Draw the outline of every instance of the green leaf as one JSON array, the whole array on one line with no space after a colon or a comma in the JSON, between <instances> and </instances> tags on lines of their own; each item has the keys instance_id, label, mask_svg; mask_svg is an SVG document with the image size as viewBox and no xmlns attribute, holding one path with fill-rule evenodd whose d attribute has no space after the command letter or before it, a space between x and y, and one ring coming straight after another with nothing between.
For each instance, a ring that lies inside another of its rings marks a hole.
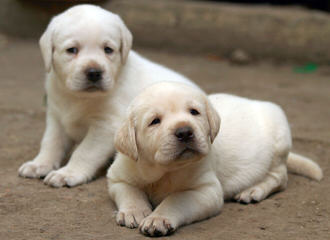
<instances>
[{"instance_id":1,"label":"green leaf","mask_svg":"<svg viewBox=\"0 0 330 240\"><path fill-rule=\"evenodd\" d=\"M315 72L318 68L318 65L314 63L309 63L307 64L302 66L296 67L294 67L293 71L296 73L300 73L304 74L311 73Z\"/></svg>"}]
</instances>

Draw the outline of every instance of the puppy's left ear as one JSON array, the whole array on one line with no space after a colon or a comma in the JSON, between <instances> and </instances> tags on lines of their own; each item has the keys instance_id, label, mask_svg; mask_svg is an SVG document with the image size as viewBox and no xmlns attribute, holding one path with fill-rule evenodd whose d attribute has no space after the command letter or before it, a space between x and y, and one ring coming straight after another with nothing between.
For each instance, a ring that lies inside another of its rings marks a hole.
<instances>
[{"instance_id":1,"label":"puppy's left ear","mask_svg":"<svg viewBox=\"0 0 330 240\"><path fill-rule=\"evenodd\" d=\"M132 46L133 37L131 33L121 18L118 16L120 24L121 40L121 45L120 49L121 55L122 63L125 63L126 61Z\"/></svg>"},{"instance_id":2,"label":"puppy's left ear","mask_svg":"<svg viewBox=\"0 0 330 240\"><path fill-rule=\"evenodd\" d=\"M117 133L115 137L115 146L117 150L125 155L126 155L132 159L137 161L138 157L138 152L137 148L135 126L134 121L132 117L129 117L120 128Z\"/></svg>"},{"instance_id":3,"label":"puppy's left ear","mask_svg":"<svg viewBox=\"0 0 330 240\"><path fill-rule=\"evenodd\" d=\"M47 27L47 28L41 37L39 41L39 44L44 62L45 68L47 72L50 72L52 63L53 47L53 43L52 39L53 37L54 27L56 23L56 17L54 17L51 21Z\"/></svg>"},{"instance_id":4,"label":"puppy's left ear","mask_svg":"<svg viewBox=\"0 0 330 240\"><path fill-rule=\"evenodd\" d=\"M212 105L207 99L206 102L206 111L208 119L209 127L210 128L209 133L210 139L212 144L218 133L220 128L220 124L221 120L219 115Z\"/></svg>"}]
</instances>

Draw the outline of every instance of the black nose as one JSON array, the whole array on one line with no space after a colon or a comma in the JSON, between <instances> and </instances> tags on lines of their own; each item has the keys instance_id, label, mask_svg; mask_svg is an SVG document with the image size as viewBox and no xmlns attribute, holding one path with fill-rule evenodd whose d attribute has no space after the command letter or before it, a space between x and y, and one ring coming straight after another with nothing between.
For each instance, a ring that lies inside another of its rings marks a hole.
<instances>
[{"instance_id":1,"label":"black nose","mask_svg":"<svg viewBox=\"0 0 330 240\"><path fill-rule=\"evenodd\" d=\"M89 70L88 68L86 72L87 78L88 80L92 82L96 82L100 80L101 80L102 76L102 72L103 73L100 69L93 68L89 68Z\"/></svg>"},{"instance_id":2,"label":"black nose","mask_svg":"<svg viewBox=\"0 0 330 240\"><path fill-rule=\"evenodd\" d=\"M191 140L194 137L193 130L191 127L187 126L179 128L175 131L175 136L177 137L179 141L183 142L187 142Z\"/></svg>"}]
</instances>

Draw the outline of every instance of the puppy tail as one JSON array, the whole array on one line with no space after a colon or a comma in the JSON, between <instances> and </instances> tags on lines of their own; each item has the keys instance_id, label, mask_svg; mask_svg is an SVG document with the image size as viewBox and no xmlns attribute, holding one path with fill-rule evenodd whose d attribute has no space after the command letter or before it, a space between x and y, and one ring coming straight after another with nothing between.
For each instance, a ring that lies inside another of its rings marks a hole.
<instances>
[{"instance_id":1,"label":"puppy tail","mask_svg":"<svg viewBox=\"0 0 330 240\"><path fill-rule=\"evenodd\" d=\"M296 174L305 176L311 179L319 181L323 178L323 174L322 170L318 164L314 162L310 159L300 155L290 152L288 157L287 164L287 165L289 172Z\"/></svg>"}]
</instances>

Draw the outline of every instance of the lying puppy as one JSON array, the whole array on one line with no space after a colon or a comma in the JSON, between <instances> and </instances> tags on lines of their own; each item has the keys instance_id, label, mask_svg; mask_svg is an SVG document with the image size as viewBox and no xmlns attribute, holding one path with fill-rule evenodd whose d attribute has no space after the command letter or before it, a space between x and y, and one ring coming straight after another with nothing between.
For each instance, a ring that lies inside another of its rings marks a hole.
<instances>
[{"instance_id":1,"label":"lying puppy","mask_svg":"<svg viewBox=\"0 0 330 240\"><path fill-rule=\"evenodd\" d=\"M98 171L114 153L114 133L123 120L126 109L131 100L144 88L150 84L168 79L189 84L189 80L178 74L166 68L146 60L133 51L130 51L132 43L132 36L120 17L96 6L90 5L78 5L53 18L40 40L40 46L46 69L46 89L48 100L46 129L41 144L40 152L33 161L26 162L19 168L19 175L24 177L37 178L46 176L44 182L54 187L73 186L84 183L92 179ZM76 144L76 147L72 154L66 167L60 168L63 161L67 159Z\"/></svg>"},{"instance_id":2,"label":"lying puppy","mask_svg":"<svg viewBox=\"0 0 330 240\"><path fill-rule=\"evenodd\" d=\"M208 98L200 91L183 84L173 83L159 83L148 88L135 99L129 108L128 117L116 136L115 145L119 152L108 172L108 186L110 195L118 207L116 220L119 225L131 228L138 227L142 233L152 236L167 235L182 225L201 220L219 213L225 199L235 199L241 202L261 201L271 193L285 189L287 184L287 168L293 172L302 174L317 180L322 179L322 172L318 165L310 160L290 152L291 146L291 137L288 122L281 108L272 103L252 100L225 94L214 94ZM221 129L219 135L220 119L221 115Z\"/></svg>"}]
</instances>

